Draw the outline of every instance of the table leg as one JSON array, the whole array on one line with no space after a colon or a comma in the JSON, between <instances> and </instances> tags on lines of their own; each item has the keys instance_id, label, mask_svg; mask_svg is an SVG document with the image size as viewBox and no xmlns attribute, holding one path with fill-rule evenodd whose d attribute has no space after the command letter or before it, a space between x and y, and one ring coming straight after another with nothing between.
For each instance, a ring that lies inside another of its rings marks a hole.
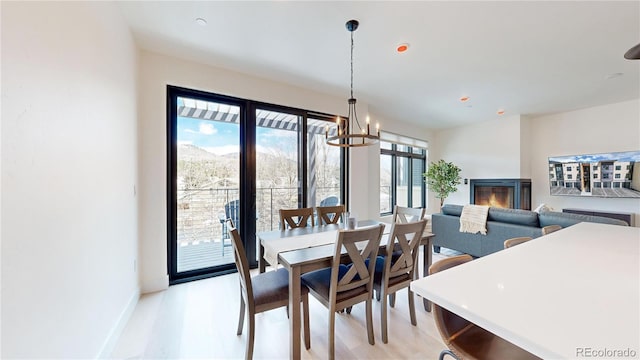
<instances>
[{"instance_id":1,"label":"table leg","mask_svg":"<svg viewBox=\"0 0 640 360\"><path fill-rule=\"evenodd\" d=\"M259 261L258 259L259 271L260 273L264 273L266 268L264 256L264 246L263 246L261 241L260 240L259 251Z\"/></svg>"},{"instance_id":2,"label":"table leg","mask_svg":"<svg viewBox=\"0 0 640 360\"><path fill-rule=\"evenodd\" d=\"M300 309L301 295L301 275L299 267L293 267L289 269L289 314L290 336L290 359L301 359L301 322L300 315L301 307Z\"/></svg>"},{"instance_id":3,"label":"table leg","mask_svg":"<svg viewBox=\"0 0 640 360\"><path fill-rule=\"evenodd\" d=\"M432 262L432 242L431 237L429 237L427 243L423 248L423 277L428 276L428 270ZM423 304L426 311L429 312L431 311L431 302L427 299L423 297Z\"/></svg>"}]
</instances>

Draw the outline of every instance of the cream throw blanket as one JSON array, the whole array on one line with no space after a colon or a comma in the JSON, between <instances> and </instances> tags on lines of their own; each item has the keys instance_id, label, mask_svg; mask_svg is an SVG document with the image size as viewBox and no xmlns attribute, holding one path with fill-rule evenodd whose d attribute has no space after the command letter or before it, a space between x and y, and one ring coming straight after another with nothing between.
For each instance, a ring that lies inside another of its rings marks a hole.
<instances>
[{"instance_id":1,"label":"cream throw blanket","mask_svg":"<svg viewBox=\"0 0 640 360\"><path fill-rule=\"evenodd\" d=\"M487 232L486 226L486 222L488 214L489 206L469 205L464 205L460 218L460 226L459 231L462 232L472 233L474 234L479 232L485 236Z\"/></svg>"}]
</instances>

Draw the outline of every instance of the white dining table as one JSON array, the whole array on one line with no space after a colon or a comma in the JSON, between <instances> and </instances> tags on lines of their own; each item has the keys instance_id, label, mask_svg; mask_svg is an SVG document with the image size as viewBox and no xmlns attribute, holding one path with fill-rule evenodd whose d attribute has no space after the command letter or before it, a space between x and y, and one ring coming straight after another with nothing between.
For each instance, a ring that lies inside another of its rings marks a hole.
<instances>
[{"instance_id":1,"label":"white dining table","mask_svg":"<svg viewBox=\"0 0 640 360\"><path fill-rule=\"evenodd\" d=\"M340 225L327 225L320 226L263 232L256 234L260 245L259 271L264 273L268 257L276 267L278 263L289 271L289 312L290 334L290 359L301 359L301 319L300 315L301 283L301 274L331 266L334 252L335 241ZM424 232L420 243L423 248L423 275L427 274L427 269L431 262L432 257L431 246L431 241L433 234ZM370 220L358 221L358 227L362 227L375 225L380 222ZM386 224L381 245L386 245L391 225ZM425 310L430 311L430 302L424 298ZM299 242L291 242L292 238Z\"/></svg>"},{"instance_id":2,"label":"white dining table","mask_svg":"<svg viewBox=\"0 0 640 360\"><path fill-rule=\"evenodd\" d=\"M411 289L436 304L544 359L603 358L640 358L640 228L583 222L510 248L412 282Z\"/></svg>"}]
</instances>

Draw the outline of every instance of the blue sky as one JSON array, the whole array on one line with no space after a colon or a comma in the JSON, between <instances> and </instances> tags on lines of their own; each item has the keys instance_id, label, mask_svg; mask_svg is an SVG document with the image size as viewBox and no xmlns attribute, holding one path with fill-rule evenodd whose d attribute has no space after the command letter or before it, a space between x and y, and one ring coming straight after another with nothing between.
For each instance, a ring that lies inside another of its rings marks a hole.
<instances>
[{"instance_id":1,"label":"blue sky","mask_svg":"<svg viewBox=\"0 0 640 360\"><path fill-rule=\"evenodd\" d=\"M578 162L583 163L596 162L609 160L624 161L640 162L640 151L628 151L624 152L618 152L595 154L576 155L570 156L564 156L550 157L549 159L550 163L552 161L564 163Z\"/></svg>"},{"instance_id":2,"label":"blue sky","mask_svg":"<svg viewBox=\"0 0 640 360\"><path fill-rule=\"evenodd\" d=\"M235 123L216 121L204 120L186 117L178 117L177 132L177 136L178 144L192 144L213 153L220 155L231 153L237 153L239 150L239 125ZM281 149L290 150L292 146L296 147L296 133L293 131L289 131L259 127L257 128L257 150L260 152L269 152L274 149Z\"/></svg>"}]
</instances>

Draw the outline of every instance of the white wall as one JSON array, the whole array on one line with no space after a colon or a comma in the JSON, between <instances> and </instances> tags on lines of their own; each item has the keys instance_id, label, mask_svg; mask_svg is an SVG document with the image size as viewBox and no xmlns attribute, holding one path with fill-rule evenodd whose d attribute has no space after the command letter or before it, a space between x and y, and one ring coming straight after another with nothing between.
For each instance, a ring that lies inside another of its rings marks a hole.
<instances>
[{"instance_id":1,"label":"white wall","mask_svg":"<svg viewBox=\"0 0 640 360\"><path fill-rule=\"evenodd\" d=\"M437 148L431 160L443 159L448 162L452 162L462 169L461 177L470 179L475 178L520 178L522 173L520 165L521 155L521 120L520 116L507 116L468 126L454 128L438 131L436 136L437 140ZM463 183L458 186L458 191L452 194L446 199L444 203L461 204L469 204L469 186ZM439 201L432 201L429 212L437 212L439 207Z\"/></svg>"},{"instance_id":2,"label":"white wall","mask_svg":"<svg viewBox=\"0 0 640 360\"><path fill-rule=\"evenodd\" d=\"M536 117L531 118L531 143L532 207L544 203L559 211L563 208L580 208L611 211L632 212L636 214L635 222L636 226L640 226L640 199L618 198L613 199L554 196L550 196L548 176L548 157L555 156L613 152L633 150L640 150L640 99L619 103L556 114Z\"/></svg>"},{"instance_id":3,"label":"white wall","mask_svg":"<svg viewBox=\"0 0 640 360\"><path fill-rule=\"evenodd\" d=\"M133 265L137 255L137 201L132 190L137 178L136 87L136 48L118 10L110 3L86 2L2 2L2 205L2 351L1 358L93 358L108 354L118 332L138 299L138 277Z\"/></svg>"},{"instance_id":4,"label":"white wall","mask_svg":"<svg viewBox=\"0 0 640 360\"><path fill-rule=\"evenodd\" d=\"M455 163L462 168L462 178L532 178L532 208L544 202L558 211L570 207L610 211L632 212L636 214L636 224L640 224L640 199L612 199L551 196L549 191L548 170L548 157L555 156L634 150L640 150L640 99L626 102L543 116L513 116L492 120L475 125L438 131L436 138L436 154L432 160L441 158ZM469 200L469 186L461 184L458 191L447 198L446 203L467 204Z\"/></svg>"}]
</instances>

